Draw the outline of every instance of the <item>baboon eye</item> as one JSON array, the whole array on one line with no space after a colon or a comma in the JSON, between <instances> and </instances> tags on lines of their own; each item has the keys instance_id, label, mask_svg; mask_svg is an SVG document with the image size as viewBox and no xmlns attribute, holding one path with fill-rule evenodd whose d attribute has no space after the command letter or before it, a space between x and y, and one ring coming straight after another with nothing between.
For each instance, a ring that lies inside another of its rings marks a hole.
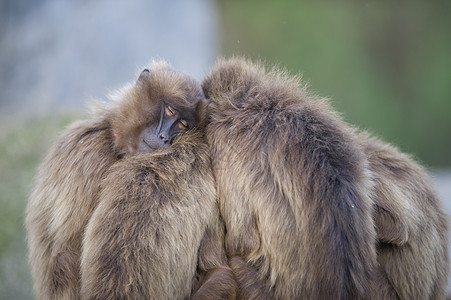
<instances>
[{"instance_id":1,"label":"baboon eye","mask_svg":"<svg viewBox=\"0 0 451 300\"><path fill-rule=\"evenodd\" d=\"M178 126L181 129L188 129L188 125L189 126L187 121L183 119L181 119L180 121L179 119Z\"/></svg>"},{"instance_id":2,"label":"baboon eye","mask_svg":"<svg viewBox=\"0 0 451 300\"><path fill-rule=\"evenodd\" d=\"M165 112L167 116L173 116L178 112L175 109L168 105L165 105Z\"/></svg>"}]
</instances>

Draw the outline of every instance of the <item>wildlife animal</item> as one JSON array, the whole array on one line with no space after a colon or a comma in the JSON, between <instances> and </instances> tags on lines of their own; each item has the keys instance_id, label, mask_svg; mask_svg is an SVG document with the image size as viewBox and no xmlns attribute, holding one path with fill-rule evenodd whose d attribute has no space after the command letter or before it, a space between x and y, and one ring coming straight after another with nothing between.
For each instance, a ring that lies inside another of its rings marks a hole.
<instances>
[{"instance_id":1,"label":"wildlife animal","mask_svg":"<svg viewBox=\"0 0 451 300\"><path fill-rule=\"evenodd\" d=\"M262 66L239 58L219 61L202 83L205 96L210 99L207 134L221 213L226 226L225 245L230 265L234 272L239 286L238 297L244 299L276 298L281 299L440 299L444 297L449 262L446 219L425 172L414 160L392 147L356 130L342 120L325 99L310 94L297 77L291 77L276 67L268 71Z\"/></svg>"},{"instance_id":2,"label":"wildlife animal","mask_svg":"<svg viewBox=\"0 0 451 300\"><path fill-rule=\"evenodd\" d=\"M149 69L143 70L137 80L112 95L112 104L98 103L90 119L76 122L69 127L52 148L38 171L26 213L26 222L30 259L35 292L38 299L117 298L138 298L144 295L148 298L177 298L196 297L212 291L211 281L202 286L203 278L221 278L220 290L228 280L223 276L232 275L225 259L223 244L223 226L220 221L209 157L202 132L205 122L206 100L198 82L188 76L172 70L166 62L153 62ZM231 290L224 293L234 294L234 284L231 280Z\"/></svg>"},{"instance_id":3,"label":"wildlife animal","mask_svg":"<svg viewBox=\"0 0 451 300\"><path fill-rule=\"evenodd\" d=\"M126 158L113 165L102 185L99 203L88 224L82 252L81 267L81 291L82 299L186 299L194 289L193 299L226 299L233 298L235 290L235 281L226 259L223 242L224 227L219 217L214 180L212 175L208 149L202 133L192 131L176 138L172 146L162 150ZM196 276L214 276L208 280L199 279L204 282L198 291ZM200 296L206 293L215 297ZM197 265L200 273L196 275Z\"/></svg>"},{"instance_id":4,"label":"wildlife animal","mask_svg":"<svg viewBox=\"0 0 451 300\"><path fill-rule=\"evenodd\" d=\"M358 135L360 144L369 162L369 169L372 175L374 186L371 192L371 196L375 203L374 217L377 235L377 257L379 268L377 274L379 282L372 295L376 295L378 299L444 299L445 295L449 269L448 234L448 220L425 169L408 155L400 152L398 149L363 132Z\"/></svg>"}]
</instances>

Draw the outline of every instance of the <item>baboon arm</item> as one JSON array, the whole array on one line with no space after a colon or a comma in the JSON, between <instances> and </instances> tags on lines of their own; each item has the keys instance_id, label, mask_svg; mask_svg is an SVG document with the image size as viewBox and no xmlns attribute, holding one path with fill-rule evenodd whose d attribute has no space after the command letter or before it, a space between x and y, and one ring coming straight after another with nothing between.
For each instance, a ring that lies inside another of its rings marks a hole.
<instances>
[{"instance_id":1,"label":"baboon arm","mask_svg":"<svg viewBox=\"0 0 451 300\"><path fill-rule=\"evenodd\" d=\"M406 244L409 240L416 239L412 236L419 230L419 226L425 222L424 217L425 207L424 199L429 196L430 190L426 172L409 156L400 152L398 149L371 136L364 131L359 134L359 140L364 150L369 162L369 166L374 184L372 195L375 206L375 222L378 241L379 240L384 243L388 243L400 246Z\"/></svg>"},{"instance_id":2,"label":"baboon arm","mask_svg":"<svg viewBox=\"0 0 451 300\"><path fill-rule=\"evenodd\" d=\"M402 218L389 211L383 207L376 205L375 214L375 222L377 237L381 242L394 244L399 246L404 244L408 241L409 235L409 229L407 225L402 222Z\"/></svg>"},{"instance_id":3,"label":"baboon arm","mask_svg":"<svg viewBox=\"0 0 451 300\"><path fill-rule=\"evenodd\" d=\"M216 221L212 226L208 227L202 240L199 250L199 258L198 265L199 281L190 299L235 299L237 287L233 272L228 265L224 247L224 227L222 222L219 217L219 212L216 207L215 212Z\"/></svg>"},{"instance_id":4,"label":"baboon arm","mask_svg":"<svg viewBox=\"0 0 451 300\"><path fill-rule=\"evenodd\" d=\"M240 257L235 257L230 258L229 262L231 269L232 269L239 286L238 293L238 299L256 299L254 300L263 299L274 299L274 295L272 293L269 289L268 285L259 278L257 272L245 261Z\"/></svg>"},{"instance_id":5,"label":"baboon arm","mask_svg":"<svg viewBox=\"0 0 451 300\"><path fill-rule=\"evenodd\" d=\"M201 286L195 291L191 297L191 299L199 300L206 299L204 300L213 299L236 299L236 282L233 273L231 269L227 267L221 267L208 270L205 275L202 281L200 282Z\"/></svg>"}]
</instances>

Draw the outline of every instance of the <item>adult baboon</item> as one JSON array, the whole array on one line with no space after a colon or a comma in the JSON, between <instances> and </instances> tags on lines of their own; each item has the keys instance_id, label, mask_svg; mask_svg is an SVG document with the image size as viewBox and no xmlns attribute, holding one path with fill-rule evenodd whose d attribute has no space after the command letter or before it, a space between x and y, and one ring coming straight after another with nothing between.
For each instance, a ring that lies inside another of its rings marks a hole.
<instances>
[{"instance_id":1,"label":"adult baboon","mask_svg":"<svg viewBox=\"0 0 451 300\"><path fill-rule=\"evenodd\" d=\"M180 298L189 296L198 276L200 282L209 270L208 277L221 278L222 283L230 282L230 289L224 293L234 294L231 272L227 267L222 245L223 234L216 205L216 200L209 158L205 151L205 142L200 130L204 125L206 101L199 84L190 77L174 71L164 62L152 63L151 70L143 70L136 83L126 87L114 96L112 105L99 105L91 119L74 123L54 146L39 170L27 210L26 221L33 278L37 299L75 299L80 297L80 287L84 288L82 298L138 298L145 295L149 298ZM95 210L84 244L83 263L80 271L82 241L86 226ZM209 284L201 287L198 296L205 289L214 290ZM227 286L218 285L218 294ZM196 261L200 261L196 275Z\"/></svg>"},{"instance_id":2,"label":"adult baboon","mask_svg":"<svg viewBox=\"0 0 451 300\"><path fill-rule=\"evenodd\" d=\"M372 217L373 202L368 193L372 185L367 162L353 131L329 108L324 100L311 98L304 89L298 89L298 80L285 76L277 70L267 74L264 69L241 60L234 59L220 62L203 82L204 93L211 101L211 120L207 128L207 137L209 141L221 213L226 225L225 245L228 255L242 257L257 271L258 279L266 281L273 291L276 298L289 299L303 298L308 299L353 299L367 296L376 263L376 234Z\"/></svg>"},{"instance_id":3,"label":"adult baboon","mask_svg":"<svg viewBox=\"0 0 451 300\"><path fill-rule=\"evenodd\" d=\"M268 72L262 67L240 59L233 59L226 61L220 61L202 83L205 95L212 101L210 105L211 119L207 129L221 213L226 224L225 246L239 284L240 296L247 299L273 296L280 299L330 299L393 298L418 299L443 297L448 264L446 223L437 199L431 188L424 171L413 161L391 148L356 132L339 118L327 104L325 100L308 94L305 87L299 89L299 80L288 76L276 69Z\"/></svg>"}]
</instances>

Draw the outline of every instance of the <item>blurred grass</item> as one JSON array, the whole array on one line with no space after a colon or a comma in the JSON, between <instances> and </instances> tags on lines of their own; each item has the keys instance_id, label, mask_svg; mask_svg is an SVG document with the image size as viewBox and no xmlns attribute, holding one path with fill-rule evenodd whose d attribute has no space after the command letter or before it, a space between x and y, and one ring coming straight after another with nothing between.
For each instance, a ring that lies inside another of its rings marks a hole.
<instances>
[{"instance_id":1,"label":"blurred grass","mask_svg":"<svg viewBox=\"0 0 451 300\"><path fill-rule=\"evenodd\" d=\"M10 118L3 116L0 125L0 261L0 299L32 299L32 285L28 264L24 222L24 211L31 188L32 180L36 169L63 128L77 117L73 115L58 115L49 117Z\"/></svg>"},{"instance_id":2,"label":"blurred grass","mask_svg":"<svg viewBox=\"0 0 451 300\"><path fill-rule=\"evenodd\" d=\"M418 0L393 2L389 1L317 1L219 0L222 27L222 55L244 55L249 58L265 60L270 63L277 63L294 74L301 73L305 81L310 82L311 90L323 96L332 98L332 103L344 116L347 121L371 132L413 154L427 165L434 167L450 167L451 129L451 17L451 1L426 2Z\"/></svg>"}]
</instances>

